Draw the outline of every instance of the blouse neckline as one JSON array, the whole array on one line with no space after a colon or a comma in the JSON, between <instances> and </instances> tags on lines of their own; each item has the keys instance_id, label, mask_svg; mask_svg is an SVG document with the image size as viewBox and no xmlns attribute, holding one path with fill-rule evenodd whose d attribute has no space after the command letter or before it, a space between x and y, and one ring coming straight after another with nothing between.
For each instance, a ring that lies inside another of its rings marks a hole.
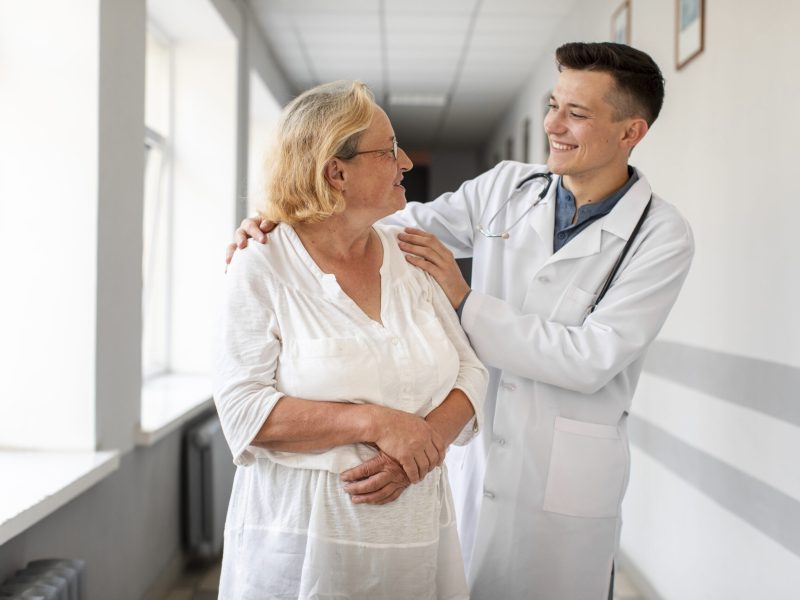
<instances>
[{"instance_id":1,"label":"blouse neckline","mask_svg":"<svg viewBox=\"0 0 800 600\"><path fill-rule=\"evenodd\" d=\"M376 233L381 244L382 250L382 261L379 269L380 281L380 322L376 321L369 317L353 299L344 292L338 283L335 274L324 272L310 254L297 233L291 225L282 223L278 225L286 234L288 239L307 268L318 278L320 285L326 296L338 298L349 306L359 317L376 326L384 328L386 326L387 310L389 299L390 281L389 270L390 260L389 256L390 248L383 232L374 226L370 229Z\"/></svg>"}]
</instances>

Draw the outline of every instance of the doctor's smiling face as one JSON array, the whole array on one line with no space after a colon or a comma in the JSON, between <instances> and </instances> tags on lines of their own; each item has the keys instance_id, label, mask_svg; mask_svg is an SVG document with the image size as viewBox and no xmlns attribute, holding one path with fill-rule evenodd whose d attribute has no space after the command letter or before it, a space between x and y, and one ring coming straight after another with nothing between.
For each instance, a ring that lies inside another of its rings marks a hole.
<instances>
[{"instance_id":1,"label":"doctor's smiling face","mask_svg":"<svg viewBox=\"0 0 800 600\"><path fill-rule=\"evenodd\" d=\"M587 183L608 179L611 174L627 177L627 161L631 150L643 137L649 127L642 117L621 117L622 108L618 105L622 100L611 74L602 71L565 69L560 73L558 81L552 93L544 123L544 128L550 142L550 153L547 163L549 169L554 173L565 176L565 182L569 188L569 181Z\"/></svg>"}]
</instances>

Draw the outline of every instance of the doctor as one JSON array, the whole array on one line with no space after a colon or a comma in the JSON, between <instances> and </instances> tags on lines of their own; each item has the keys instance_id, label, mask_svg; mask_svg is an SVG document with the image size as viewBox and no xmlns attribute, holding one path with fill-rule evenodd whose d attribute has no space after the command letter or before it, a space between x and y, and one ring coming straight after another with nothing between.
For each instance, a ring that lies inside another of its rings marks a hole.
<instances>
[{"instance_id":1,"label":"doctor","mask_svg":"<svg viewBox=\"0 0 800 600\"><path fill-rule=\"evenodd\" d=\"M569 43L556 50L559 75L543 125L551 143L547 166L507 161L428 204L411 203L390 221L415 227L399 238L409 261L429 272L443 287L480 359L491 369L485 425L476 442L447 456L472 599L602 600L607 597L621 526L620 509L630 473L626 419L647 348L663 325L688 272L694 248L690 227L675 208L653 193L643 173L627 165L629 155L655 121L663 102L663 78L656 64L647 54L624 45L608 43ZM464 281L452 256L473 258L472 287ZM240 247L246 231L263 240L258 220L250 220L236 234ZM598 298L612 273L606 294Z\"/></svg>"}]
</instances>

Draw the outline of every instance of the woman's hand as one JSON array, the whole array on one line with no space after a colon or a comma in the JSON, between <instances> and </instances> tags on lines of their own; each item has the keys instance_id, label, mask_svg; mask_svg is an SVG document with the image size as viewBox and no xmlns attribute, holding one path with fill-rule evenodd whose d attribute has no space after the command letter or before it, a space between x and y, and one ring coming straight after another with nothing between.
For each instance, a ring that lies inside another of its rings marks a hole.
<instances>
[{"instance_id":1,"label":"woman's hand","mask_svg":"<svg viewBox=\"0 0 800 600\"><path fill-rule=\"evenodd\" d=\"M277 224L273 222L256 215L256 216L246 218L241 222L240 226L235 232L234 241L227 246L226 253L226 264L230 264L235 251L246 247L250 238L262 243L267 243L268 239L267 234L273 230Z\"/></svg>"},{"instance_id":2,"label":"woman's hand","mask_svg":"<svg viewBox=\"0 0 800 600\"><path fill-rule=\"evenodd\" d=\"M375 433L373 442L384 452L399 463L412 483L420 482L434 467L440 466L444 459L446 446L441 435L424 418L398 410L382 407L374 407L376 411L373 424Z\"/></svg>"},{"instance_id":3,"label":"woman's hand","mask_svg":"<svg viewBox=\"0 0 800 600\"><path fill-rule=\"evenodd\" d=\"M377 456L355 467L344 472L340 476L341 480L348 483L344 486L344 490L351 495L352 502L356 504L369 504L382 505L396 500L411 483L403 468L393 459L384 452L380 452Z\"/></svg>"}]
</instances>

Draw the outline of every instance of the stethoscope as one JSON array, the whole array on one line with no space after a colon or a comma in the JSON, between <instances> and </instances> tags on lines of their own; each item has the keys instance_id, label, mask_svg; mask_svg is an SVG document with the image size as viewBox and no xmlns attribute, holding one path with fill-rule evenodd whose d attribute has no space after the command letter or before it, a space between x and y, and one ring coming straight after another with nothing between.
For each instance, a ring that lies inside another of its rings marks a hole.
<instances>
[{"instance_id":1,"label":"stethoscope","mask_svg":"<svg viewBox=\"0 0 800 600\"><path fill-rule=\"evenodd\" d=\"M532 210L542 201L547 194L552 184L552 172L532 174L518 183L514 190L490 220L486 227L479 225L476 229L487 238L495 238L508 239L510 230L514 227ZM490 228L492 223L503 210L511 199L524 185L537 178L541 178L547 180L538 197L528 209L502 233L492 232ZM652 193L634 228L595 299L588 309L586 314L591 314L605 295L632 245L649 212L653 199Z\"/></svg>"},{"instance_id":2,"label":"stethoscope","mask_svg":"<svg viewBox=\"0 0 800 600\"><path fill-rule=\"evenodd\" d=\"M548 193L552 184L552 173L548 172L539 172L531 175L519 182L512 193L501 205L489 221L485 227L479 224L476 230L487 238L495 238L508 239L510 230L514 228L519 222L543 200ZM538 178L546 180L538 197L527 210L503 232L499 233L493 232L491 228L493 222L506 207L511 200L515 193L522 189L524 185ZM483 213L480 220L483 221Z\"/></svg>"}]
</instances>

